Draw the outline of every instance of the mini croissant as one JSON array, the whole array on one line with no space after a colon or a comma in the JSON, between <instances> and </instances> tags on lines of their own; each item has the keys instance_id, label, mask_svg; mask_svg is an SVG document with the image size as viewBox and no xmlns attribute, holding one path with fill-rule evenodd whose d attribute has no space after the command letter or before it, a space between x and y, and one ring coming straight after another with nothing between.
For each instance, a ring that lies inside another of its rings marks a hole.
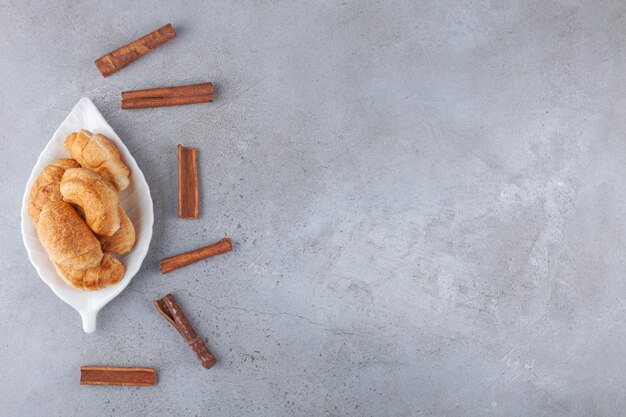
<instances>
[{"instance_id":1,"label":"mini croissant","mask_svg":"<svg viewBox=\"0 0 626 417\"><path fill-rule=\"evenodd\" d=\"M55 161L45 167L35 181L30 192L28 204L28 214L32 221L37 225L42 208L47 202L54 201L58 201L62 200L60 189L60 181L66 169L80 167L76 161L68 158L63 158Z\"/></svg>"},{"instance_id":2,"label":"mini croissant","mask_svg":"<svg viewBox=\"0 0 626 417\"><path fill-rule=\"evenodd\" d=\"M114 143L108 138L101 134L93 134L87 130L80 130L82 131L72 133L66 138L64 146L72 158L79 162L82 167L87 168L98 173L115 186L117 190L125 190L129 185L130 169L122 162L120 154Z\"/></svg>"},{"instance_id":3,"label":"mini croissant","mask_svg":"<svg viewBox=\"0 0 626 417\"><path fill-rule=\"evenodd\" d=\"M102 236L111 236L120 228L119 205L119 197L118 193L112 184L105 180L96 172L83 168L73 168L65 171L60 184L60 190L64 201L78 206L84 214L86 222L92 231Z\"/></svg>"},{"instance_id":4,"label":"mini croissant","mask_svg":"<svg viewBox=\"0 0 626 417\"><path fill-rule=\"evenodd\" d=\"M117 283L123 278L125 269L123 265L119 260L107 253L105 253L100 263L94 267L86 269L76 269L54 263L57 270L63 279L74 288L81 290L96 291Z\"/></svg>"},{"instance_id":5,"label":"mini croissant","mask_svg":"<svg viewBox=\"0 0 626 417\"><path fill-rule=\"evenodd\" d=\"M41 212L37 226L37 231L40 241L54 263L77 269L84 269L97 266L103 258L103 253L99 242L87 225L79 216L70 204L62 201L53 201L45 204Z\"/></svg>"},{"instance_id":6,"label":"mini croissant","mask_svg":"<svg viewBox=\"0 0 626 417\"><path fill-rule=\"evenodd\" d=\"M120 227L111 237L99 237L99 240L102 246L103 251L110 252L120 255L130 252L135 243L136 237L134 226L124 210L120 206L119 211L120 223Z\"/></svg>"}]
</instances>

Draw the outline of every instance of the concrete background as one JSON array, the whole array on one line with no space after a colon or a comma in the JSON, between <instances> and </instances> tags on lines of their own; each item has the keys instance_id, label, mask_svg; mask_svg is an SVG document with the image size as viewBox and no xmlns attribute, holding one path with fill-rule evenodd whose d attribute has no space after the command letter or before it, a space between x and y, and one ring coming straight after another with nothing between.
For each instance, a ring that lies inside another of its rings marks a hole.
<instances>
[{"instance_id":1,"label":"concrete background","mask_svg":"<svg viewBox=\"0 0 626 417\"><path fill-rule=\"evenodd\" d=\"M0 2L0 31L1 221L0 414L4 416L230 416L619 416L626 410L625 266L626 206L626 7L621 1L427 1L369 2L336 1L154 2ZM147 177L155 200L155 236L143 268L124 292L100 312L96 334L83 335L78 314L54 296L29 264L18 228L21 197L32 166L59 123L81 96L91 97L128 146ZM121 112L119 94L122 90L209 81L217 85L217 99L213 104ZM178 38L111 77L101 78L93 59L168 22L176 26ZM176 144L199 148L203 212L197 222L176 219ZM150 301L172 291L220 362L212 371L203 370L182 340L156 312ZM82 387L78 383L80 365L150 366L158 368L159 384L150 388ZM236 251L163 276L158 273L158 260L217 240L232 235Z\"/></svg>"}]
</instances>

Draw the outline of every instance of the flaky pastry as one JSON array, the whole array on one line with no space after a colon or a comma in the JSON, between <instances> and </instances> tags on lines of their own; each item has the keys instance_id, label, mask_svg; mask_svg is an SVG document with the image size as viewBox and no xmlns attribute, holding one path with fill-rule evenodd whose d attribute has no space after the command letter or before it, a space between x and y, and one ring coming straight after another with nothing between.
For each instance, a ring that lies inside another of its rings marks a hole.
<instances>
[{"instance_id":1,"label":"flaky pastry","mask_svg":"<svg viewBox=\"0 0 626 417\"><path fill-rule=\"evenodd\" d=\"M32 221L37 225L42 208L47 202L54 201L58 201L62 200L60 189L60 181L66 169L80 167L76 161L68 158L63 158L55 161L45 167L35 181L30 191L28 205L28 214Z\"/></svg>"},{"instance_id":2,"label":"flaky pastry","mask_svg":"<svg viewBox=\"0 0 626 417\"><path fill-rule=\"evenodd\" d=\"M105 253L100 263L94 267L86 269L75 269L63 265L55 264L56 269L64 280L73 287L80 290L95 291L118 283L123 278L125 269L122 263L110 254Z\"/></svg>"},{"instance_id":3,"label":"flaky pastry","mask_svg":"<svg viewBox=\"0 0 626 417\"><path fill-rule=\"evenodd\" d=\"M122 190L127 188L129 184L130 169L122 162L120 153L114 143L108 138L101 134L93 134L87 130L79 130L81 131L71 133L66 139L64 144L71 157L80 163L82 167L87 168L98 173L115 186L117 190Z\"/></svg>"},{"instance_id":4,"label":"flaky pastry","mask_svg":"<svg viewBox=\"0 0 626 417\"><path fill-rule=\"evenodd\" d=\"M71 205L62 201L53 201L45 204L40 214L37 230L40 241L48 253L52 262L75 269L84 269L93 267L99 264L103 257L103 253L99 242L87 225L78 215Z\"/></svg>"},{"instance_id":5,"label":"flaky pastry","mask_svg":"<svg viewBox=\"0 0 626 417\"><path fill-rule=\"evenodd\" d=\"M63 176L60 185L60 190L64 201L78 206L84 214L86 222L93 232L101 236L111 236L120 228L119 205L119 195L114 186L97 173L88 169L82 168L67 169Z\"/></svg>"},{"instance_id":6,"label":"flaky pastry","mask_svg":"<svg viewBox=\"0 0 626 417\"><path fill-rule=\"evenodd\" d=\"M104 237L100 236L99 240L102 246L103 251L110 252L120 255L130 252L135 243L136 237L134 226L130 219L122 208L119 208L120 228L111 237Z\"/></svg>"}]
</instances>

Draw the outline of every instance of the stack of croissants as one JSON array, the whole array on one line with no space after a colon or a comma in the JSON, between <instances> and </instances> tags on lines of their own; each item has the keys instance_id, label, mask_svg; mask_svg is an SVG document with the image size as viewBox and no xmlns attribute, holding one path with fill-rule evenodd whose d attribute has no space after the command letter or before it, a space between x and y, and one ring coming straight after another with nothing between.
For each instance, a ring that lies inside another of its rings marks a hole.
<instances>
[{"instance_id":1,"label":"stack of croissants","mask_svg":"<svg viewBox=\"0 0 626 417\"><path fill-rule=\"evenodd\" d=\"M63 144L71 157L59 159L46 166L35 181L29 194L28 213L35 225L40 240L61 277L75 289L95 291L116 284L123 278L125 270L123 264L111 254L123 255L131 251L136 239L134 226L120 205L119 191L126 189L130 183L130 170L124 163L116 146L110 139L101 134L93 134L86 130L70 133Z\"/></svg>"}]
</instances>

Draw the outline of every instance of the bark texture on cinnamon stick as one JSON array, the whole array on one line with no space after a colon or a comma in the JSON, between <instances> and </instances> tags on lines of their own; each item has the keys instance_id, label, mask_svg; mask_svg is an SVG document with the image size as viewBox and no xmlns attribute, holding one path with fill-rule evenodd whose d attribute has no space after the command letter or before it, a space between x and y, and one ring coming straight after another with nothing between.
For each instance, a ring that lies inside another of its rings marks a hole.
<instances>
[{"instance_id":1,"label":"bark texture on cinnamon stick","mask_svg":"<svg viewBox=\"0 0 626 417\"><path fill-rule=\"evenodd\" d=\"M157 384L157 375L155 369L151 368L115 367L87 366L80 367L80 385L109 385L132 386L150 386Z\"/></svg>"},{"instance_id":2,"label":"bark texture on cinnamon stick","mask_svg":"<svg viewBox=\"0 0 626 417\"><path fill-rule=\"evenodd\" d=\"M205 343L188 321L172 294L168 294L161 299L153 302L159 313L170 322L187 342L195 354L198 360L204 368L209 369L213 367L217 360L208 349Z\"/></svg>"},{"instance_id":3,"label":"bark texture on cinnamon stick","mask_svg":"<svg viewBox=\"0 0 626 417\"><path fill-rule=\"evenodd\" d=\"M173 87L166 87L122 92L122 100L121 105L122 109L135 109L182 105L213 102L213 87L212 83L201 83L189 85Z\"/></svg>"},{"instance_id":4,"label":"bark texture on cinnamon stick","mask_svg":"<svg viewBox=\"0 0 626 417\"><path fill-rule=\"evenodd\" d=\"M168 273L180 268L199 261L209 257L232 251L232 243L231 238L227 237L213 244L188 252L164 259L160 263L160 269L162 274Z\"/></svg>"},{"instance_id":5,"label":"bark texture on cinnamon stick","mask_svg":"<svg viewBox=\"0 0 626 417\"><path fill-rule=\"evenodd\" d=\"M166 87L138 90L121 92L122 100L128 100L150 98L184 97L197 96L205 96L212 97L213 91L213 85L209 81L208 83L203 83L172 87Z\"/></svg>"},{"instance_id":6,"label":"bark texture on cinnamon stick","mask_svg":"<svg viewBox=\"0 0 626 417\"><path fill-rule=\"evenodd\" d=\"M176 37L176 32L170 23L136 40L113 51L97 59L95 63L99 71L106 77L125 67L147 53L164 44L170 40Z\"/></svg>"},{"instance_id":7,"label":"bark texture on cinnamon stick","mask_svg":"<svg viewBox=\"0 0 626 417\"><path fill-rule=\"evenodd\" d=\"M199 216L199 194L197 164L196 149L192 147L185 147L179 144L178 147L178 217L182 219L197 219Z\"/></svg>"}]
</instances>

